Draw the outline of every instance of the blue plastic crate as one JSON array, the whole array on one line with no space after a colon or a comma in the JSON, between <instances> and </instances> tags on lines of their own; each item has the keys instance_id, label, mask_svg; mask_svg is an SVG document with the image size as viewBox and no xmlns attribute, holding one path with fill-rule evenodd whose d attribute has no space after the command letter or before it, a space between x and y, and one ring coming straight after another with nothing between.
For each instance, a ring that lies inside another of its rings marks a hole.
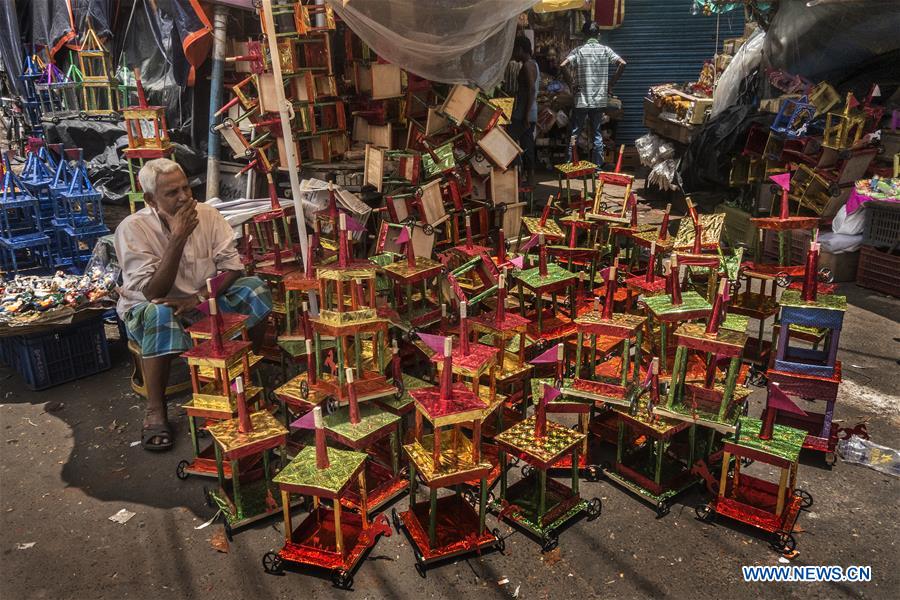
<instances>
[{"instance_id":1,"label":"blue plastic crate","mask_svg":"<svg viewBox=\"0 0 900 600\"><path fill-rule=\"evenodd\" d=\"M91 319L49 332L22 336L5 337L2 342L4 347L3 353L4 361L17 371L29 389L40 390L95 374L109 369L111 365L103 318L91 318Z\"/></svg>"}]
</instances>

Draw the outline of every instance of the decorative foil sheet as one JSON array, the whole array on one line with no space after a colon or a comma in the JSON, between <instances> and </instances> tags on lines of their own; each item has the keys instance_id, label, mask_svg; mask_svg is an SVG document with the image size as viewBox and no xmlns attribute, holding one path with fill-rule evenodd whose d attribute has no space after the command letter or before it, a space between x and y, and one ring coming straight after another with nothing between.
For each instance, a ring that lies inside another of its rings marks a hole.
<instances>
[{"instance_id":1,"label":"decorative foil sheet","mask_svg":"<svg viewBox=\"0 0 900 600\"><path fill-rule=\"evenodd\" d=\"M365 453L328 447L329 468L320 470L316 468L316 453L315 446L305 446L272 481L278 484L285 484L315 488L322 491L327 497L334 497L347 485L363 466L368 457Z\"/></svg>"},{"instance_id":2,"label":"decorative foil sheet","mask_svg":"<svg viewBox=\"0 0 900 600\"><path fill-rule=\"evenodd\" d=\"M326 396L318 393L309 386L307 397L303 398L301 387L303 382L308 382L308 377L307 373L301 373L290 380L278 388L273 391L280 398L286 398L294 402L302 402L314 406L319 404Z\"/></svg>"},{"instance_id":3,"label":"decorative foil sheet","mask_svg":"<svg viewBox=\"0 0 900 600\"><path fill-rule=\"evenodd\" d=\"M729 346L734 348L743 349L748 336L744 333L722 328L721 327L717 334L707 334L705 331L707 325L700 323L684 323L675 330L675 338L682 337L703 342L710 342L720 346Z\"/></svg>"},{"instance_id":4,"label":"decorative foil sheet","mask_svg":"<svg viewBox=\"0 0 900 600\"><path fill-rule=\"evenodd\" d=\"M749 318L744 315L740 315L732 313L726 313L725 318L720 325L720 329L726 329L734 332L745 333L749 324Z\"/></svg>"},{"instance_id":5,"label":"decorative foil sheet","mask_svg":"<svg viewBox=\"0 0 900 600\"><path fill-rule=\"evenodd\" d=\"M740 446L768 454L794 463L798 462L800 451L807 434L805 431L786 426L775 424L771 440L761 440L759 436L762 424L761 420L749 417L740 417L739 437L736 441L733 435L726 439Z\"/></svg>"},{"instance_id":6,"label":"decorative foil sheet","mask_svg":"<svg viewBox=\"0 0 900 600\"><path fill-rule=\"evenodd\" d=\"M221 447L225 456L239 449L253 445L270 442L269 449L281 444L289 432L282 423L277 420L268 411L260 411L250 414L253 430L247 434L238 431L239 423L237 419L231 419L207 426L207 430L213 438Z\"/></svg>"},{"instance_id":7,"label":"decorative foil sheet","mask_svg":"<svg viewBox=\"0 0 900 600\"><path fill-rule=\"evenodd\" d=\"M230 339L240 331L249 317L240 313L224 312L219 315L222 320L222 335L223 339ZM211 336L211 318L206 316L187 328L188 333L192 338L201 339L209 339Z\"/></svg>"},{"instance_id":8,"label":"decorative foil sheet","mask_svg":"<svg viewBox=\"0 0 900 600\"><path fill-rule=\"evenodd\" d=\"M440 390L437 386L409 391L415 401L417 409L435 426L441 427L481 418L484 407L483 401L468 387L460 383L454 383L451 396L446 402L440 399Z\"/></svg>"},{"instance_id":9,"label":"decorative foil sheet","mask_svg":"<svg viewBox=\"0 0 900 600\"><path fill-rule=\"evenodd\" d=\"M407 406L414 402L413 398L410 393L410 391L429 387L433 387L431 383L412 376L403 372L402 383L403 381L403 393L399 399L394 395L382 397L377 400L378 404L388 407L395 411L401 412L405 410Z\"/></svg>"},{"instance_id":10,"label":"decorative foil sheet","mask_svg":"<svg viewBox=\"0 0 900 600\"><path fill-rule=\"evenodd\" d=\"M614 313L610 319L606 319L602 318L602 312L591 311L582 315L575 319L576 326L589 332L596 330L598 326L610 330L599 332L600 335L619 335L628 336L633 335L644 326L647 318L643 316L624 313Z\"/></svg>"},{"instance_id":11,"label":"decorative foil sheet","mask_svg":"<svg viewBox=\"0 0 900 600\"><path fill-rule=\"evenodd\" d=\"M336 434L347 441L356 442L395 426L401 421L399 417L369 404L365 403L359 406L360 422L356 424L351 424L349 416L349 406L324 417L325 429Z\"/></svg>"},{"instance_id":12,"label":"decorative foil sheet","mask_svg":"<svg viewBox=\"0 0 900 600\"><path fill-rule=\"evenodd\" d=\"M238 340L228 340L222 342L222 350L217 352L213 347L211 341L205 341L186 351L181 356L187 361L189 365L208 366L214 367L218 366L225 367L229 367L236 362L240 362L244 354L249 354L251 347L251 342L246 342Z\"/></svg>"},{"instance_id":13,"label":"decorative foil sheet","mask_svg":"<svg viewBox=\"0 0 900 600\"><path fill-rule=\"evenodd\" d=\"M557 223L553 220L548 218L543 226L540 225L541 217L522 217L522 223L530 234L534 235L543 234L546 238L555 239L565 239L565 234Z\"/></svg>"},{"instance_id":14,"label":"decorative foil sheet","mask_svg":"<svg viewBox=\"0 0 900 600\"><path fill-rule=\"evenodd\" d=\"M427 483L442 477L471 473L471 478L476 478L486 474L492 467L491 463L482 458L481 462L475 463L472 454L473 448L472 443L461 431L458 435L455 450L452 441L453 436L451 431L442 431L441 440L440 465L437 469L433 461L432 450L435 437L431 434L423 436L422 444L416 441L410 444L404 445L404 449L411 460Z\"/></svg>"},{"instance_id":15,"label":"decorative foil sheet","mask_svg":"<svg viewBox=\"0 0 900 600\"><path fill-rule=\"evenodd\" d=\"M803 301L801 291L788 289L784 291L779 301L780 305L790 307L829 310L846 311L847 307L847 301L846 296L833 295L827 294L818 294L817 299L812 302Z\"/></svg>"},{"instance_id":16,"label":"decorative foil sheet","mask_svg":"<svg viewBox=\"0 0 900 600\"><path fill-rule=\"evenodd\" d=\"M344 268L340 268L333 264L328 268L319 266L316 271L316 275L318 279L337 281L351 281L357 279L371 279L375 278L378 270L378 266L368 261L351 263L351 266Z\"/></svg>"},{"instance_id":17,"label":"decorative foil sheet","mask_svg":"<svg viewBox=\"0 0 900 600\"><path fill-rule=\"evenodd\" d=\"M383 267L385 272L397 279L406 280L413 280L417 278L435 276L444 268L442 264L429 258L421 257L416 257L416 267L409 267L406 257Z\"/></svg>"},{"instance_id":18,"label":"decorative foil sheet","mask_svg":"<svg viewBox=\"0 0 900 600\"><path fill-rule=\"evenodd\" d=\"M482 548L496 544L497 538L486 526L480 537L478 533L479 521L478 513L458 494L438 498L436 511L435 546L431 548L428 533L428 525L430 506L428 501L416 503L410 510L399 513L400 517L412 543L426 561L433 561L470 552L475 552Z\"/></svg>"},{"instance_id":19,"label":"decorative foil sheet","mask_svg":"<svg viewBox=\"0 0 900 600\"><path fill-rule=\"evenodd\" d=\"M476 330L485 331L491 333L495 332L504 333L513 331L520 332L524 331L530 321L526 318L507 310L504 315L504 320L498 323L496 319L496 311L488 312L469 320L469 324Z\"/></svg>"},{"instance_id":20,"label":"decorative foil sheet","mask_svg":"<svg viewBox=\"0 0 900 600\"><path fill-rule=\"evenodd\" d=\"M318 318L311 318L310 321L314 324L320 322L328 325L337 327L341 326L358 325L383 321L378 317L376 309L364 308L359 310L339 312L330 310L321 310Z\"/></svg>"},{"instance_id":21,"label":"decorative foil sheet","mask_svg":"<svg viewBox=\"0 0 900 600\"><path fill-rule=\"evenodd\" d=\"M649 309L654 316L673 315L698 311L711 311L712 307L708 301L697 293L691 290L682 292L682 304L677 306L672 305L671 296L667 294L643 298Z\"/></svg>"},{"instance_id":22,"label":"decorative foil sheet","mask_svg":"<svg viewBox=\"0 0 900 600\"><path fill-rule=\"evenodd\" d=\"M553 166L557 171L564 175L571 175L575 174L579 175L583 173L588 174L598 171L598 166L590 161L582 160L582 161L558 164Z\"/></svg>"},{"instance_id":23,"label":"decorative foil sheet","mask_svg":"<svg viewBox=\"0 0 900 600\"><path fill-rule=\"evenodd\" d=\"M242 361L231 365L228 367L228 375L229 379L233 380L238 376L243 374L243 366ZM215 376L215 370L212 366L206 365L201 365L199 368L199 377L202 379L213 379ZM249 359L249 364L251 369L264 358L261 356L250 352L248 357Z\"/></svg>"},{"instance_id":24,"label":"decorative foil sheet","mask_svg":"<svg viewBox=\"0 0 900 600\"><path fill-rule=\"evenodd\" d=\"M653 282L647 282L644 275L630 277L625 280L626 287L634 290L646 297L665 294L666 282L664 276L657 276Z\"/></svg>"},{"instance_id":25,"label":"decorative foil sheet","mask_svg":"<svg viewBox=\"0 0 900 600\"><path fill-rule=\"evenodd\" d=\"M750 220L757 228L762 229L779 231L794 230L812 230L819 226L819 217L801 217L793 216L785 219L779 217L751 218Z\"/></svg>"},{"instance_id":26,"label":"decorative foil sheet","mask_svg":"<svg viewBox=\"0 0 900 600\"><path fill-rule=\"evenodd\" d=\"M237 411L237 397L235 392L231 390L228 396L222 395L220 387L212 382L203 386L199 393L195 393L192 398L191 406L200 409L207 409L233 413ZM248 404L253 402L263 390L259 387L253 386L249 386L245 388L245 397Z\"/></svg>"},{"instance_id":27,"label":"decorative foil sheet","mask_svg":"<svg viewBox=\"0 0 900 600\"><path fill-rule=\"evenodd\" d=\"M508 447L519 453L531 458L536 462L546 464L553 462L566 452L570 451L585 438L585 434L581 433L558 424L548 419L546 425L546 435L541 438L535 437L535 416L526 419L495 437L495 441Z\"/></svg>"},{"instance_id":28,"label":"decorative foil sheet","mask_svg":"<svg viewBox=\"0 0 900 600\"><path fill-rule=\"evenodd\" d=\"M547 266L547 276L541 276L540 271L540 267L536 267L526 270L518 271L515 276L519 280L526 286L534 290L540 290L560 283L569 281L573 284L577 281L578 276L570 272L556 263L549 263Z\"/></svg>"},{"instance_id":29,"label":"decorative foil sheet","mask_svg":"<svg viewBox=\"0 0 900 600\"><path fill-rule=\"evenodd\" d=\"M642 246L649 247L654 242L656 242L657 253L667 253L674 247L675 241L673 237L669 235L663 241L659 237L659 229L655 227L651 230L647 230L634 233L632 237Z\"/></svg>"},{"instance_id":30,"label":"decorative foil sheet","mask_svg":"<svg viewBox=\"0 0 900 600\"><path fill-rule=\"evenodd\" d=\"M701 243L703 247L714 247L718 249L724 226L725 218L725 213L717 213L713 214L701 214L699 217L702 229L701 234ZM689 248L693 247L694 239L694 224L690 218L683 218L680 222L679 228L675 238L674 246L676 249L681 248Z\"/></svg>"}]
</instances>

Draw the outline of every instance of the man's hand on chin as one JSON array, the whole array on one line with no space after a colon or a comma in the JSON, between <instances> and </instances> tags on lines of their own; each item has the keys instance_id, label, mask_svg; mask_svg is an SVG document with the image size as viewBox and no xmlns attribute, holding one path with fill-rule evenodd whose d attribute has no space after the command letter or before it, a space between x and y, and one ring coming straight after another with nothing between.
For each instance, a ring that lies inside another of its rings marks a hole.
<instances>
[{"instance_id":1,"label":"man's hand on chin","mask_svg":"<svg viewBox=\"0 0 900 600\"><path fill-rule=\"evenodd\" d=\"M153 304L161 304L173 308L176 315L180 315L190 311L198 306L198 299L195 297L181 298L165 297L152 300Z\"/></svg>"}]
</instances>

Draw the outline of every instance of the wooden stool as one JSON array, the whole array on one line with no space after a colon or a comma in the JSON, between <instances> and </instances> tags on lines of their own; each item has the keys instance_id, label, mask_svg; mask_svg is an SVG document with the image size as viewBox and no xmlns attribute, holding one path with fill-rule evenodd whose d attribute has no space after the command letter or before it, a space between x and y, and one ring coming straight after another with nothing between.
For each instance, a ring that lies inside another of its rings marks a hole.
<instances>
[{"instance_id":1,"label":"wooden stool","mask_svg":"<svg viewBox=\"0 0 900 600\"><path fill-rule=\"evenodd\" d=\"M147 399L147 389L143 373L141 348L137 343L129 339L128 342L128 349L132 359L133 365L133 370L131 378L131 386L133 391L145 399ZM168 385L165 390L165 395L167 396L178 394L191 388L191 383L189 379L185 381Z\"/></svg>"}]
</instances>

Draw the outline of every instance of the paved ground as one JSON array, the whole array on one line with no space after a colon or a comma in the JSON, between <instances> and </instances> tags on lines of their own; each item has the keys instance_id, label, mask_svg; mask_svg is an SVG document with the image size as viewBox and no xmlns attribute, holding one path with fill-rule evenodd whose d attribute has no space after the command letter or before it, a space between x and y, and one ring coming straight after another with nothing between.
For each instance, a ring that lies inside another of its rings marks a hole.
<instances>
[{"instance_id":1,"label":"paved ground","mask_svg":"<svg viewBox=\"0 0 900 600\"><path fill-rule=\"evenodd\" d=\"M658 520L650 507L608 482L582 483L583 495L603 500L603 514L594 522L579 521L562 534L559 551L543 556L537 544L489 516L489 524L508 535L506 555L494 553L446 564L420 579L414 570L411 547L402 535L382 538L356 574L354 593L335 590L328 580L290 572L281 578L264 574L259 561L264 552L281 547L281 522L269 520L238 534L226 553L214 549L209 540L221 537L221 525L195 530L214 513L204 505L202 490L212 480L176 480L175 464L189 454L189 438L182 410L173 409L171 415L178 427L176 449L157 456L130 445L139 439L142 406L127 384L131 366L124 345L112 342L113 369L101 375L39 393L26 391L15 375L0 366L0 564L3 598L257 598L280 597L337 598L433 598L488 597L525 599L683 597L752 598L766 596L895 598L900 587L900 557L897 546L898 480L867 468L841 463L832 471L826 470L817 456L804 457L798 484L813 494L816 503L799 520L797 565L872 565L874 581L864 584L747 584L741 580L740 566L780 564L762 536L751 529L718 521L710 526L695 520L693 506L702 500L699 490L682 496L667 517ZM835 417L850 425L866 420L874 441L900 448L899 301L848 284L839 290L851 298L840 349L845 379ZM123 507L137 514L123 526L107 519ZM754 392L752 414L761 412L761 391Z\"/></svg>"},{"instance_id":2,"label":"paved ground","mask_svg":"<svg viewBox=\"0 0 900 600\"><path fill-rule=\"evenodd\" d=\"M281 524L270 520L239 534L224 554L209 544L221 526L194 529L213 514L203 503L202 486L211 482L193 477L183 483L174 477L175 464L189 454L189 439L183 415L178 420L178 446L173 452L154 456L130 444L139 439L141 407L128 386L129 362L122 344L112 343L114 367L104 374L39 393L26 391L9 371L0 371L0 453L3 595L7 598L227 598L308 596L312 598L349 597L324 579L289 573L282 577L266 576L259 563L263 552L280 546ZM588 597L751 597L776 593L791 597L895 597L900 582L897 537L898 480L866 468L842 463L828 472L814 455L804 460L798 483L816 497L811 511L801 516L797 564L873 565L874 581L866 584L746 584L740 579L741 564L778 564L778 558L753 530L720 522L710 526L694 520L693 505L701 500L698 491L683 496L666 518L657 520L649 507L607 482L583 483L584 495L603 499L603 515L594 522L578 522L561 536L560 552L542 556L536 543L489 518L507 536L506 556L495 553L459 561L432 570L424 581L415 574L410 544L399 534L380 541L355 577L356 597L401 598L447 598L476 593L485 597L551 598ZM874 441L893 447L900 446L897 364L900 329L895 320L900 302L847 285L851 303L840 353L846 378L836 415L850 425L866 419ZM122 526L107 519L123 507L138 514Z\"/></svg>"}]
</instances>

